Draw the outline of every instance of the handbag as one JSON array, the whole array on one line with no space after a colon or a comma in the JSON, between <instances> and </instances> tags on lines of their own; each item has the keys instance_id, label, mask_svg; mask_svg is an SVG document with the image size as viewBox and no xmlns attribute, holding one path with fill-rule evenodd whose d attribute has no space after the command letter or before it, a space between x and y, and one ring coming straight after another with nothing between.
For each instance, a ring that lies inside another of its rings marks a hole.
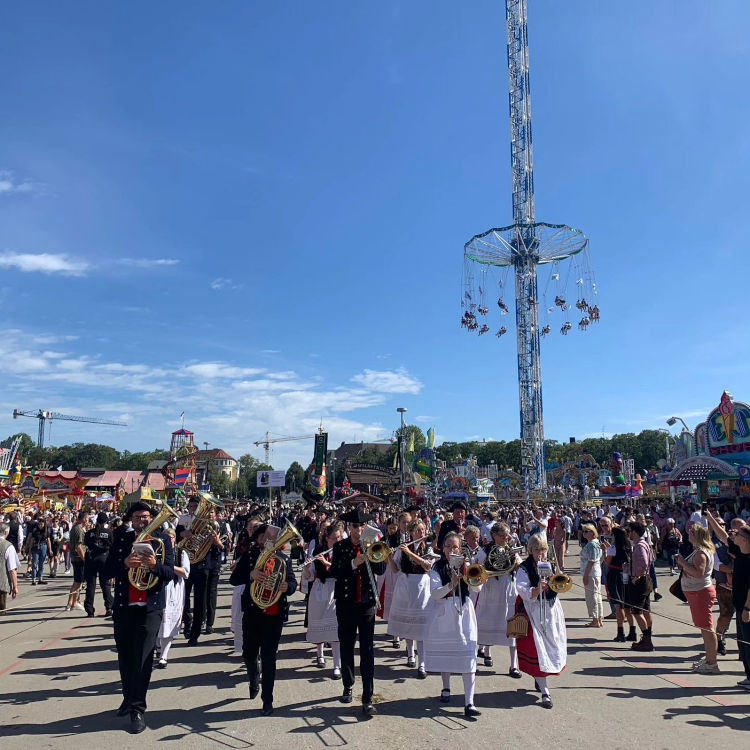
<instances>
[{"instance_id":1,"label":"handbag","mask_svg":"<svg viewBox=\"0 0 750 750\"><path fill-rule=\"evenodd\" d=\"M525 613L519 612L512 617L507 621L506 634L506 638L524 638L528 636L529 621Z\"/></svg>"},{"instance_id":2,"label":"handbag","mask_svg":"<svg viewBox=\"0 0 750 750\"><path fill-rule=\"evenodd\" d=\"M687 598L684 593L682 587L681 581L682 577L682 571L678 578L673 582L669 588L669 593L671 594L684 603L687 603Z\"/></svg>"}]
</instances>

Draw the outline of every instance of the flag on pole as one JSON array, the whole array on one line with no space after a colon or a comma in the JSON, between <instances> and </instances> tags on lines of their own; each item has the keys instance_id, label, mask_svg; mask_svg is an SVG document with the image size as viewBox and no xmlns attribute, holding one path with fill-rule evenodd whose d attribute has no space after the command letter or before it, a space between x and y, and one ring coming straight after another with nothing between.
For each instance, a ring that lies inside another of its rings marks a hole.
<instances>
[{"instance_id":1,"label":"flag on pole","mask_svg":"<svg viewBox=\"0 0 750 750\"><path fill-rule=\"evenodd\" d=\"M413 453L415 449L415 435L413 431L410 434L409 442L408 445L407 452Z\"/></svg>"}]
</instances>

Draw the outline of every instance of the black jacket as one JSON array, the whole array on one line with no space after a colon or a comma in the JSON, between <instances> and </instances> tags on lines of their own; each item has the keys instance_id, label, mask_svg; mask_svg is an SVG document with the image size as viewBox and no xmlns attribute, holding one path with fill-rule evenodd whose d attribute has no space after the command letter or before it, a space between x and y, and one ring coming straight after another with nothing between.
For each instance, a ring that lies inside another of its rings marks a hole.
<instances>
[{"instance_id":1,"label":"black jacket","mask_svg":"<svg viewBox=\"0 0 750 750\"><path fill-rule=\"evenodd\" d=\"M336 578L334 597L337 602L356 602L357 592L357 578L361 578L362 604L370 607L377 606L378 592L372 590L365 563L356 569L352 569L352 562L356 556L356 549L349 538L336 542L333 548L331 567L329 571L329 575ZM382 575L386 569L386 562L370 564L374 576Z\"/></svg>"},{"instance_id":2,"label":"black jacket","mask_svg":"<svg viewBox=\"0 0 750 750\"><path fill-rule=\"evenodd\" d=\"M230 577L230 584L234 586L246 584L241 598L242 611L246 613L253 612L260 615L263 611L253 601L250 594L252 583L250 576L262 551L256 544L252 544L248 550L239 559ZM290 560L285 554L278 551L275 553L285 562L286 572L285 580L288 586L287 591L280 596L279 603L280 610L284 623L288 618L289 605L288 597L294 594L297 587L297 583Z\"/></svg>"},{"instance_id":3,"label":"black jacket","mask_svg":"<svg viewBox=\"0 0 750 750\"><path fill-rule=\"evenodd\" d=\"M113 536L110 530L98 525L96 527L87 531L84 537L84 544L87 549L87 558L93 558L106 557L108 554L113 542Z\"/></svg>"},{"instance_id":4,"label":"black jacket","mask_svg":"<svg viewBox=\"0 0 750 750\"><path fill-rule=\"evenodd\" d=\"M129 570L125 565L125 560L130 554L136 535L135 530L130 529L113 534L114 538L104 565L102 574L106 579L115 578L114 599L114 609L120 609L129 606L129 583L128 574ZM161 610L166 606L164 587L174 576L174 551L170 537L158 530L152 535L164 542L164 563L160 562L158 556L156 566L153 574L159 579L156 585L148 590L146 606L148 611Z\"/></svg>"}]
</instances>

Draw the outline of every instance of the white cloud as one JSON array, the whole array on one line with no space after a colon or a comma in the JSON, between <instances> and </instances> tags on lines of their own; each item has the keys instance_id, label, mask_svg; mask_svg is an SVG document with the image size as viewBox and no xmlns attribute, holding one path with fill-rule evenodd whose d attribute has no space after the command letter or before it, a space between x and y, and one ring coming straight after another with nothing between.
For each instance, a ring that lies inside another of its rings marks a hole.
<instances>
[{"instance_id":1,"label":"white cloud","mask_svg":"<svg viewBox=\"0 0 750 750\"><path fill-rule=\"evenodd\" d=\"M174 266L181 262L177 259L161 258L157 259L139 258L126 258L118 258L115 262L120 265L137 268L145 269Z\"/></svg>"},{"instance_id":2,"label":"white cloud","mask_svg":"<svg viewBox=\"0 0 750 750\"><path fill-rule=\"evenodd\" d=\"M266 370L259 368L246 368L234 366L219 362L207 362L188 365L182 368L182 373L207 379L224 378L237 378L250 377L264 373Z\"/></svg>"},{"instance_id":3,"label":"white cloud","mask_svg":"<svg viewBox=\"0 0 750 750\"><path fill-rule=\"evenodd\" d=\"M234 282L231 278L219 277L211 282L210 287L211 289L216 291L223 290L238 290L242 288L242 285Z\"/></svg>"},{"instance_id":4,"label":"white cloud","mask_svg":"<svg viewBox=\"0 0 750 750\"><path fill-rule=\"evenodd\" d=\"M26 181L17 181L12 173L8 171L0 170L0 195L4 194L21 193L28 193L33 191L34 187L33 183Z\"/></svg>"},{"instance_id":5,"label":"white cloud","mask_svg":"<svg viewBox=\"0 0 750 750\"><path fill-rule=\"evenodd\" d=\"M396 393L418 395L424 385L420 381L413 377L402 367L395 371L378 371L366 369L361 373L354 376L351 380L370 390L382 393Z\"/></svg>"},{"instance_id":6,"label":"white cloud","mask_svg":"<svg viewBox=\"0 0 750 750\"><path fill-rule=\"evenodd\" d=\"M422 415L414 417L414 421L422 423L433 423L437 421L438 417L427 415Z\"/></svg>"},{"instance_id":7,"label":"white cloud","mask_svg":"<svg viewBox=\"0 0 750 750\"><path fill-rule=\"evenodd\" d=\"M59 254L41 253L37 254L23 253L5 253L0 255L0 268L11 269L29 273L37 272L48 274L60 274L70 276L83 276L90 268L90 264L84 260L70 258L67 254Z\"/></svg>"}]
</instances>

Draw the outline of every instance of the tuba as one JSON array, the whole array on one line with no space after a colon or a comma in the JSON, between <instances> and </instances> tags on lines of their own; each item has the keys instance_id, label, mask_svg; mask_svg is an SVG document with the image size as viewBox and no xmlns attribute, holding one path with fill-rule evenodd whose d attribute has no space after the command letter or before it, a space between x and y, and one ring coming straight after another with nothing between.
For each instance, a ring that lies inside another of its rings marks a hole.
<instances>
[{"instance_id":1,"label":"tuba","mask_svg":"<svg viewBox=\"0 0 750 750\"><path fill-rule=\"evenodd\" d=\"M194 517L188 530L194 535L190 538L181 540L177 545L178 548L185 551L191 564L200 563L207 555L213 543L213 534L218 531L218 524L209 518L211 510L215 510L219 503L209 492L199 492L199 503Z\"/></svg>"},{"instance_id":2,"label":"tuba","mask_svg":"<svg viewBox=\"0 0 750 750\"><path fill-rule=\"evenodd\" d=\"M286 563L276 552L292 540L296 538L301 539L301 535L291 522L287 522L275 541L273 545L263 550L258 558L254 569L263 573L265 577L260 581L251 582L250 596L254 604L261 609L265 610L277 603L282 595L280 588L286 579Z\"/></svg>"},{"instance_id":3,"label":"tuba","mask_svg":"<svg viewBox=\"0 0 750 750\"><path fill-rule=\"evenodd\" d=\"M179 518L173 509L165 503L154 518L140 533L134 541L139 543L146 542L150 543L153 548L157 562L164 563L165 557L165 546L163 540L151 536L162 524L171 518ZM141 591L145 591L151 589L159 582L159 578L152 573L147 567L129 568L128 578L133 587Z\"/></svg>"}]
</instances>

